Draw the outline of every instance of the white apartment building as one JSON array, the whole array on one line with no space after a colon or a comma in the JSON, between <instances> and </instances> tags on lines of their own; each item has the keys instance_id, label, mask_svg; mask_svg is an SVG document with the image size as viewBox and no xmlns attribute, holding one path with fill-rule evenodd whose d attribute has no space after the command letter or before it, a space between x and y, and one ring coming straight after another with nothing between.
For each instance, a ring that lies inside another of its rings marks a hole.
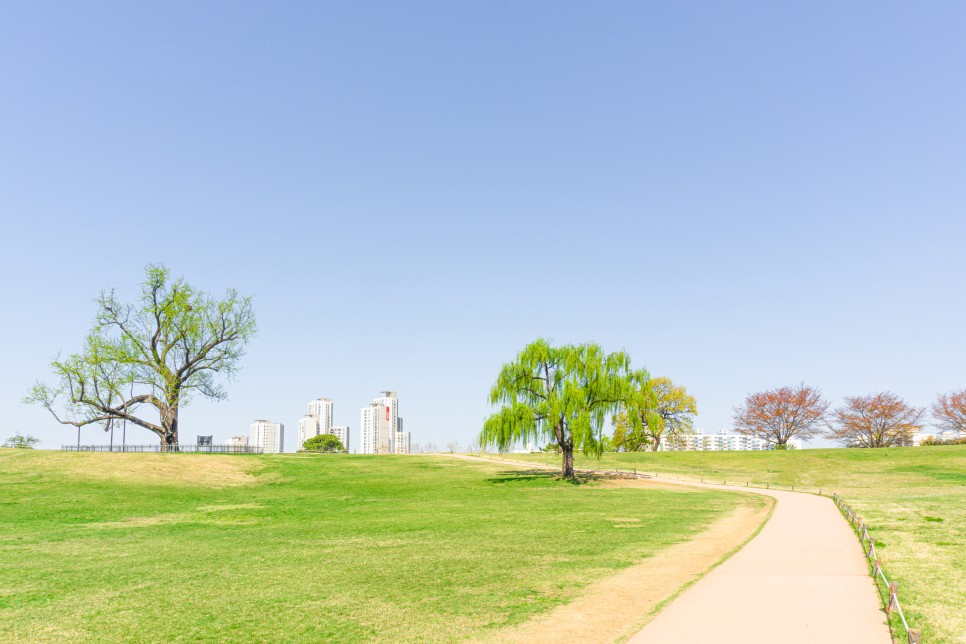
<instances>
[{"instance_id":1,"label":"white apartment building","mask_svg":"<svg viewBox=\"0 0 966 644\"><path fill-rule=\"evenodd\" d=\"M763 438L728 432L723 430L716 434L705 434L699 429L695 433L681 435L672 440L663 442L660 448L661 451L757 451L773 449L771 444ZM798 450L804 444L798 439L791 439L788 443Z\"/></svg>"},{"instance_id":2,"label":"white apartment building","mask_svg":"<svg viewBox=\"0 0 966 644\"><path fill-rule=\"evenodd\" d=\"M388 391L383 391L382 396L375 399L367 406L361 409L360 420L360 453L365 454L394 454L394 439L399 430L398 405L398 398L396 392Z\"/></svg>"},{"instance_id":3,"label":"white apartment building","mask_svg":"<svg viewBox=\"0 0 966 644\"><path fill-rule=\"evenodd\" d=\"M274 423L270 420L254 420L250 426L250 445L256 447L261 447L265 453L279 453L283 452L284 446L284 425L280 423Z\"/></svg>"},{"instance_id":4,"label":"white apartment building","mask_svg":"<svg viewBox=\"0 0 966 644\"><path fill-rule=\"evenodd\" d=\"M348 452L350 448L349 441L349 426L332 426L329 432L337 437Z\"/></svg>"},{"instance_id":5,"label":"white apartment building","mask_svg":"<svg viewBox=\"0 0 966 644\"><path fill-rule=\"evenodd\" d=\"M333 417L333 400L324 397L313 400L308 403L308 413L298 422L298 442L297 449L301 449L306 440L318 435L332 433Z\"/></svg>"},{"instance_id":6,"label":"white apartment building","mask_svg":"<svg viewBox=\"0 0 966 644\"><path fill-rule=\"evenodd\" d=\"M410 432L396 432L393 444L393 450L395 454L410 454Z\"/></svg>"}]
</instances>

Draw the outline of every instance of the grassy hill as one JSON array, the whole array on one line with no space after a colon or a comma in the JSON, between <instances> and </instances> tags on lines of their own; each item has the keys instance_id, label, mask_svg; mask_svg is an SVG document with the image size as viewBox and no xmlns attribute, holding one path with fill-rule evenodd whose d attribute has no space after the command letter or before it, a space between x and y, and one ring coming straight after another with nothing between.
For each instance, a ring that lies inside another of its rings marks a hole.
<instances>
[{"instance_id":1,"label":"grassy hill","mask_svg":"<svg viewBox=\"0 0 966 644\"><path fill-rule=\"evenodd\" d=\"M681 452L605 454L601 460L578 458L578 467L636 468L641 470L713 480L817 488L838 492L869 524L887 574L898 581L903 610L912 624L921 628L924 642L966 642L966 471L966 446L872 449L823 449L780 452ZM558 464L559 457L542 455L512 456L517 459Z\"/></svg>"},{"instance_id":2,"label":"grassy hill","mask_svg":"<svg viewBox=\"0 0 966 644\"><path fill-rule=\"evenodd\" d=\"M749 498L728 493L565 484L539 472L507 471L506 466L427 457L301 456L219 456L163 454L73 454L0 449L0 641L171 640L209 641L450 640L486 635L569 601L588 585L699 531Z\"/></svg>"}]
</instances>

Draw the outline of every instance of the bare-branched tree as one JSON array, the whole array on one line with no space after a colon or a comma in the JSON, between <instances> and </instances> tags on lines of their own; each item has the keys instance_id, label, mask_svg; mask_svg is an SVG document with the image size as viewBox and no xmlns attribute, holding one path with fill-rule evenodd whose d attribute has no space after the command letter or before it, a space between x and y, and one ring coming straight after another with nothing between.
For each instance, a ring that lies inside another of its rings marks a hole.
<instances>
[{"instance_id":1,"label":"bare-branched tree","mask_svg":"<svg viewBox=\"0 0 966 644\"><path fill-rule=\"evenodd\" d=\"M745 435L762 438L778 449L784 449L792 438L807 439L819 435L825 426L825 419L829 404L822 396L819 390L802 383L795 387L784 387L748 395L743 406L735 409L733 420L735 431Z\"/></svg>"},{"instance_id":2,"label":"bare-branched tree","mask_svg":"<svg viewBox=\"0 0 966 644\"><path fill-rule=\"evenodd\" d=\"M845 405L833 412L827 436L850 447L885 447L903 445L911 445L913 436L923 427L921 420L925 413L925 409L909 405L896 394L889 392L845 398Z\"/></svg>"},{"instance_id":3,"label":"bare-branched tree","mask_svg":"<svg viewBox=\"0 0 966 644\"><path fill-rule=\"evenodd\" d=\"M966 435L966 390L960 390L939 395L931 408L932 416L936 422L936 426L942 430L949 430Z\"/></svg>"}]
</instances>

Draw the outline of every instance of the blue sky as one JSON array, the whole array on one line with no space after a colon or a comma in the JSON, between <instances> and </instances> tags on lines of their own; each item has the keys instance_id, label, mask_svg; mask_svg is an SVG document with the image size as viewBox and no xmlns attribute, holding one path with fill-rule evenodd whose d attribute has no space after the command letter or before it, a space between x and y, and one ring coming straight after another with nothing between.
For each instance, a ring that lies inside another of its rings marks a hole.
<instances>
[{"instance_id":1,"label":"blue sky","mask_svg":"<svg viewBox=\"0 0 966 644\"><path fill-rule=\"evenodd\" d=\"M947 3L573 3L551 2L133 3L5 3L0 6L0 213L4 230L0 391L6 433L29 432L51 447L74 439L43 412L18 401L56 352L77 350L94 314L92 298L106 286L134 296L145 263L162 261L200 287L218 292L229 285L254 296L260 327L227 403L191 405L182 412L183 436L246 434L250 419L268 417L294 428L310 398L334 397L336 422L357 429L359 408L387 387L400 392L400 411L415 442L471 441L489 410L485 397L503 362L536 336L563 342L593 341L630 352L634 363L686 385L699 399L698 426L713 431L729 426L731 411L748 392L802 381L819 386L836 405L843 396L890 389L923 406L939 392L966 387L966 338L963 331L966 216L966 5ZM154 442L148 432L133 431L132 441Z\"/></svg>"}]
</instances>

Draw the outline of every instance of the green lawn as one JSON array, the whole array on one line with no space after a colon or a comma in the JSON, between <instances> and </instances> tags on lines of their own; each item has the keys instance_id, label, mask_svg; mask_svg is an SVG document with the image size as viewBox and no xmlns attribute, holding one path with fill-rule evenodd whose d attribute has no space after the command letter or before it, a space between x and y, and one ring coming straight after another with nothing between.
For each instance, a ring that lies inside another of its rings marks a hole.
<instances>
[{"instance_id":1,"label":"green lawn","mask_svg":"<svg viewBox=\"0 0 966 644\"><path fill-rule=\"evenodd\" d=\"M479 636L525 620L577 596L582 587L684 539L742 503L758 502L738 494L566 484L539 472L509 471L506 466L458 461L442 457L288 456L245 456L93 454L0 450L0 641L167 640L197 641L450 640ZM627 519L640 521L627 530Z\"/></svg>"},{"instance_id":2,"label":"green lawn","mask_svg":"<svg viewBox=\"0 0 966 644\"><path fill-rule=\"evenodd\" d=\"M823 449L782 452L685 452L605 454L600 462L592 458L578 458L578 466L628 468L711 479L815 488L838 492L869 523L886 573L899 582L900 598L906 616L912 626L921 628L924 642L966 642L966 446L875 449ZM559 457L539 455L511 456L516 459L559 464Z\"/></svg>"}]
</instances>

